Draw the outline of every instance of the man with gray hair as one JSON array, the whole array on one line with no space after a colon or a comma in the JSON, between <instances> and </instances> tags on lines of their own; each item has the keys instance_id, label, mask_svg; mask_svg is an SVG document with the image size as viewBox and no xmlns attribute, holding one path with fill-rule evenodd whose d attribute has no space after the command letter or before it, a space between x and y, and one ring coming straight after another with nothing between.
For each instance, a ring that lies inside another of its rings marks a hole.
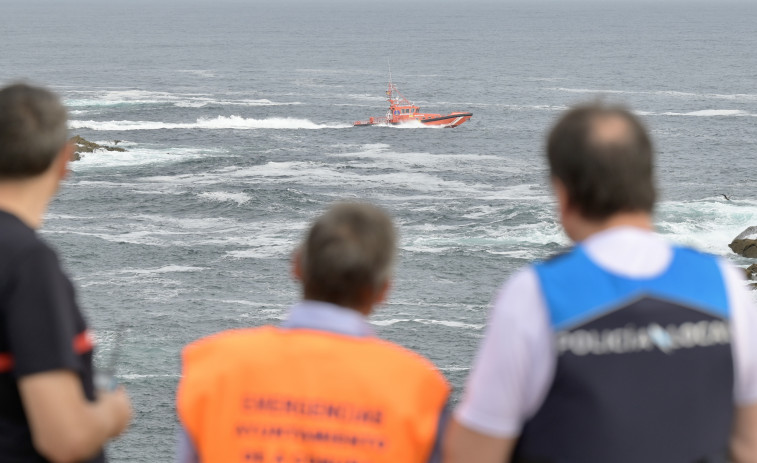
<instances>
[{"instance_id":1,"label":"man with gray hair","mask_svg":"<svg viewBox=\"0 0 757 463\"><path fill-rule=\"evenodd\" d=\"M565 253L519 271L504 285L494 303L486 333L467 384L465 394L450 425L445 444L445 462L588 463L714 463L718 462L755 463L757 454L757 311L742 282L743 273L721 259L688 248L669 244L653 232L652 215L655 199L652 144L641 122L625 108L597 104L576 107L561 117L548 136L547 157L561 224L575 246Z\"/></svg>"},{"instance_id":2,"label":"man with gray hair","mask_svg":"<svg viewBox=\"0 0 757 463\"><path fill-rule=\"evenodd\" d=\"M94 391L91 336L76 303L72 284L62 271L56 253L36 234L48 205L66 174L73 147L67 143L66 111L56 96L47 90L18 83L0 90L0 460L16 462L101 462L105 460L102 449L105 443L125 430L132 415L128 397L122 388L112 391Z\"/></svg>"},{"instance_id":3,"label":"man with gray hair","mask_svg":"<svg viewBox=\"0 0 757 463\"><path fill-rule=\"evenodd\" d=\"M177 412L183 428L178 455L180 462L351 462L424 463L435 459L438 431L450 388L430 362L416 354L375 337L367 319L377 305L385 301L390 285L396 242L393 224L385 212L368 204L346 203L337 204L316 220L293 259L293 273L302 285L304 300L293 307L282 326L228 331L192 343L183 352L183 374L177 394Z\"/></svg>"}]
</instances>

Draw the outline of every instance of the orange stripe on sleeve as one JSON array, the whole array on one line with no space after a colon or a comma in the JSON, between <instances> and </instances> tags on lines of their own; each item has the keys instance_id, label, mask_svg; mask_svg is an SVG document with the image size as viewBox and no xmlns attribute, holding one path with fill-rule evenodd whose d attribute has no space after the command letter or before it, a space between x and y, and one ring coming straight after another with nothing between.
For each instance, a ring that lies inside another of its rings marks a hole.
<instances>
[{"instance_id":1,"label":"orange stripe on sleeve","mask_svg":"<svg viewBox=\"0 0 757 463\"><path fill-rule=\"evenodd\" d=\"M90 352L94 346L94 342L91 334L89 330L86 330L75 336L72 343L74 352L79 355L80 355ZM14 364L14 360L12 354L3 352L0 352L0 373L7 373L13 370Z\"/></svg>"},{"instance_id":2,"label":"orange stripe on sleeve","mask_svg":"<svg viewBox=\"0 0 757 463\"><path fill-rule=\"evenodd\" d=\"M0 353L0 373L6 373L12 371L13 365L14 363L12 355L7 353Z\"/></svg>"}]
</instances>

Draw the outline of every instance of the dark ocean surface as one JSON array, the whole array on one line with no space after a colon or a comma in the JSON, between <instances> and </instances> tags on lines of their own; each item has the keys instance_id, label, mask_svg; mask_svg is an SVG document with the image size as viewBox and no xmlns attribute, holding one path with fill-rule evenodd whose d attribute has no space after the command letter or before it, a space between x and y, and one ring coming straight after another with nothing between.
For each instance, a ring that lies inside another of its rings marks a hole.
<instances>
[{"instance_id":1,"label":"dark ocean surface","mask_svg":"<svg viewBox=\"0 0 757 463\"><path fill-rule=\"evenodd\" d=\"M312 218L337 199L367 199L389 208L401 229L401 250L395 286L388 303L371 318L379 335L431 357L453 384L457 401L484 326L489 303L500 284L519 267L563 249L569 243L556 221L542 153L545 132L560 112L574 103L598 99L627 104L642 116L655 138L661 200L655 218L659 232L671 240L724 256L743 266L749 262L730 253L727 244L747 226L757 224L757 2L628 2L340 1L73 1L0 0L0 85L23 79L49 86L61 94L70 110L71 134L127 148L129 152L95 152L72 165L72 174L48 212L43 235L59 250L98 340L98 364L109 360L119 325L125 327L118 377L132 395L136 416L129 433L108 447L112 462L151 462L172 460L177 426L173 402L183 344L221 329L279 323L300 293L289 271L289 257ZM428 112L472 111L472 120L456 129L378 127L352 128L352 121L384 115L388 63L400 91Z\"/></svg>"}]
</instances>

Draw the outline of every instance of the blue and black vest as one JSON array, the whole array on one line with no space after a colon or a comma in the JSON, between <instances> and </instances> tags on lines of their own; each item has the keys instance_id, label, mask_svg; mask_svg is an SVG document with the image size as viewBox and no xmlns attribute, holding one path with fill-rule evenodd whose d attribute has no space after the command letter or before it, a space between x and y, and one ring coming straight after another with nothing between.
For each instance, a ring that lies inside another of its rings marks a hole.
<instances>
[{"instance_id":1,"label":"blue and black vest","mask_svg":"<svg viewBox=\"0 0 757 463\"><path fill-rule=\"evenodd\" d=\"M718 463L726 461L733 414L734 369L730 342L729 305L723 277L715 258L689 249L674 248L672 262L664 273L651 279L628 278L608 272L591 261L580 245L571 252L535 266L554 332L557 360L554 378L545 401L533 417L526 422L514 453L513 462L522 463Z\"/></svg>"}]
</instances>

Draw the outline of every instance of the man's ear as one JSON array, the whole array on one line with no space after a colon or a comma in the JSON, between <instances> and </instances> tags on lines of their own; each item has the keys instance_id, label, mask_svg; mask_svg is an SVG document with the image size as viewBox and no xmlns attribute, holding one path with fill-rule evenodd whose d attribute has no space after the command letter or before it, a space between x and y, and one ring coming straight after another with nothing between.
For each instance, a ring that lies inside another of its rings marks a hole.
<instances>
[{"instance_id":1,"label":"man's ear","mask_svg":"<svg viewBox=\"0 0 757 463\"><path fill-rule=\"evenodd\" d=\"M300 248L299 248L293 252L291 260L291 269L292 275L297 281L303 282L303 273L302 252Z\"/></svg>"},{"instance_id":2,"label":"man's ear","mask_svg":"<svg viewBox=\"0 0 757 463\"><path fill-rule=\"evenodd\" d=\"M387 300L389 292L391 288L391 280L387 278L387 281L383 283L374 296L374 305L382 304Z\"/></svg>"},{"instance_id":3,"label":"man's ear","mask_svg":"<svg viewBox=\"0 0 757 463\"><path fill-rule=\"evenodd\" d=\"M59 152L54 161L54 167L56 175L60 180L64 179L68 176L69 172L69 164L73 158L74 153L75 149L75 145L71 142L67 142L63 148Z\"/></svg>"}]
</instances>

